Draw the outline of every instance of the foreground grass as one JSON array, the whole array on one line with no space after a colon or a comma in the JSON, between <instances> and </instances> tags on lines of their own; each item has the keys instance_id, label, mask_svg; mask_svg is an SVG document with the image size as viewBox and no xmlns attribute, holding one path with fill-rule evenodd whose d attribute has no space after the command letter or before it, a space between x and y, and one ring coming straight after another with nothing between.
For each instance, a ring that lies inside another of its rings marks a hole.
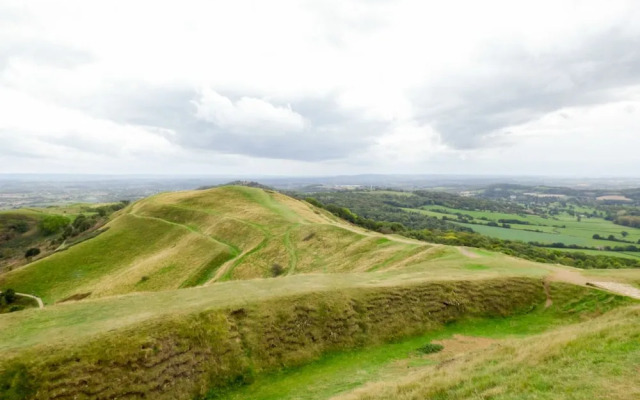
<instances>
[{"instance_id":1,"label":"foreground grass","mask_svg":"<svg viewBox=\"0 0 640 400\"><path fill-rule=\"evenodd\" d=\"M415 350L434 340L450 338L456 334L497 339L514 338L523 338L580 321L586 318L591 318L618 307L630 303L627 299L602 292L592 291L573 298L571 293L557 293L555 305L548 308L539 305L529 313L506 318L468 319L451 324L438 330L404 340L373 347L348 352L328 354L319 360L299 368L283 370L277 373L258 376L252 384L222 394L210 395L208 399L242 400L249 399L261 400L298 399L318 400L325 399L361 386L369 382L382 381L400 378L423 369L427 365L437 364L434 358L422 355Z\"/></svg>"},{"instance_id":2,"label":"foreground grass","mask_svg":"<svg viewBox=\"0 0 640 400\"><path fill-rule=\"evenodd\" d=\"M296 294L296 286L291 286L277 297L265 286L246 291L255 300L251 302L239 296L239 286L221 284L236 291L226 294L230 300L224 305L207 296L206 287L164 293L164 307L149 301L156 292L138 296L146 303L117 308L113 300L132 300L127 298L79 302L76 307L57 307L64 315L45 309L39 314L26 312L19 318L0 318L1 322L9 322L9 331L0 332L3 338L8 336L12 345L0 353L0 398L15 399L36 398L43 399L73 399L85 394L107 398L145 397L160 399L188 399L197 394L204 395L211 386L220 390L237 381L247 382L256 374L307 364L329 353L376 345L438 329L451 322L469 317L482 318L512 315L530 311L535 305L544 303L545 295L541 280L529 278L504 278L487 280L448 281L392 286L381 284L322 291L314 290ZM554 282L551 289L574 296L591 290ZM199 308L184 298L175 298L183 292L190 294L192 300L200 299ZM114 324L132 320L139 322L126 326ZM273 279L261 282L282 283L288 280ZM92 335L87 330L103 327ZM38 319L40 323L28 320L27 316ZM146 314L147 320L140 319L139 313ZM100 314L108 319L96 321ZM23 335L12 338L17 332Z\"/></svg>"},{"instance_id":3,"label":"foreground grass","mask_svg":"<svg viewBox=\"0 0 640 400\"><path fill-rule=\"evenodd\" d=\"M22 348L44 343L73 342L109 330L122 328L150 320L207 309L227 307L262 301L283 296L355 288L379 287L422 283L432 281L472 280L507 277L542 277L549 272L543 265L495 254L471 260L463 257L454 249L448 249L441 257L425 264L404 269L361 273L337 274L312 274L285 276L277 278L221 282L208 286L172 291L137 293L121 296L64 303L48 306L43 310L27 310L17 313L0 315L0 351ZM480 265L487 266L482 270L468 269L468 265Z\"/></svg>"},{"instance_id":4,"label":"foreground grass","mask_svg":"<svg viewBox=\"0 0 640 400\"><path fill-rule=\"evenodd\" d=\"M640 315L640 306L629 306L595 319L519 340L507 340L499 346L478 354L470 355L440 368L427 368L413 373L397 382L386 381L373 384L340 398L346 400L401 399L494 399L498 400L525 399L636 399L640 397L640 386L637 379L640 362L640 327L637 322Z\"/></svg>"}]
</instances>

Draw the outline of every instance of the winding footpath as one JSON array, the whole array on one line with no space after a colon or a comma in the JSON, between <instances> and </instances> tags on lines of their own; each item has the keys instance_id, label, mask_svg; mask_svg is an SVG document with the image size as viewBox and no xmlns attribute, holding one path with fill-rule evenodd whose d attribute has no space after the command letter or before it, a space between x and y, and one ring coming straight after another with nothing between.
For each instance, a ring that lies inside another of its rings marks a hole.
<instances>
[{"instance_id":1,"label":"winding footpath","mask_svg":"<svg viewBox=\"0 0 640 400\"><path fill-rule=\"evenodd\" d=\"M640 300L640 289L630 284L608 281L593 281L584 276L578 271L571 268L558 265L555 266L550 265L546 268L551 273L544 279L545 289L545 293L547 297L546 307L549 307L552 303L549 291L549 282L564 282L582 286L589 286L604 290L620 295L629 297L635 299ZM469 248L462 246L458 246L457 248L461 254L469 258L476 258L481 257Z\"/></svg>"},{"instance_id":2,"label":"winding footpath","mask_svg":"<svg viewBox=\"0 0 640 400\"><path fill-rule=\"evenodd\" d=\"M44 308L44 304L41 298L38 297L33 295L21 293L16 292L15 295L17 296L30 298L36 301L38 305L38 308L42 309ZM2 293L0 290L0 294Z\"/></svg>"},{"instance_id":3,"label":"winding footpath","mask_svg":"<svg viewBox=\"0 0 640 400\"><path fill-rule=\"evenodd\" d=\"M613 282L596 281L592 281L587 283L587 284L592 286L610 291L619 294L640 300L640 289L628 284Z\"/></svg>"}]
</instances>

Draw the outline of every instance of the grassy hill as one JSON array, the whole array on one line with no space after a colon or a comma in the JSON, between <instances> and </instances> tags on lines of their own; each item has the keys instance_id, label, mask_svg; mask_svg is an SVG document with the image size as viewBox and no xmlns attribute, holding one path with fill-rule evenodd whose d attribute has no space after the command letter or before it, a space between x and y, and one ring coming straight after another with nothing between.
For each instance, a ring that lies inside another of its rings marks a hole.
<instances>
[{"instance_id":1,"label":"grassy hill","mask_svg":"<svg viewBox=\"0 0 640 400\"><path fill-rule=\"evenodd\" d=\"M134 203L112 215L104 233L0 276L0 286L43 296L47 307L0 315L0 399L105 399L112 398L221 399L327 399L337 395L359 398L474 398L527 398L508 395L526 393L529 398L553 398L559 385L571 393L568 365L580 372L572 378L595 394L606 393L606 379L626 378L637 368L637 303L628 298L567 282L615 281L639 286L640 270L582 270L524 260L485 250L429 244L397 236L367 232L307 203L261 188L230 186L204 190L161 194ZM433 358L415 352L431 340L445 340L444 354ZM602 379L593 377L594 365L602 366ZM627 385L621 395L635 394L633 385ZM581 361L573 367L564 351ZM497 345L476 349L474 343ZM473 338L455 339L461 333Z\"/></svg>"},{"instance_id":2,"label":"grassy hill","mask_svg":"<svg viewBox=\"0 0 640 400\"><path fill-rule=\"evenodd\" d=\"M269 384L272 371L293 372L287 368L300 366L334 353L362 349L363 356L388 343L440 331L473 333L472 326L483 326L500 334L527 334L595 317L603 313L633 303L628 299L586 288L555 282L544 289L540 278L510 278L434 281L426 275L383 276L372 272L368 280L361 274L342 280L342 274L298 275L283 278L228 282L202 287L152 293L142 293L56 305L40 310L32 310L0 316L0 395L7 399L140 398L190 399L206 393L215 398L238 385L250 384L256 377L264 377ZM280 386L274 398L289 398L287 388ZM360 384L379 378L372 374ZM545 304L545 298L554 300L552 305ZM350 374L341 374L333 379L345 378ZM464 324L454 329L455 321ZM249 395L240 398L257 398Z\"/></svg>"},{"instance_id":3,"label":"grassy hill","mask_svg":"<svg viewBox=\"0 0 640 400\"><path fill-rule=\"evenodd\" d=\"M123 207L123 203L112 203L108 204L76 204L0 211L0 273L13 270L29 262L43 258L59 250L95 236L100 233L101 226L107 222L108 216L115 209ZM38 249L37 254L26 258L26 252L30 249Z\"/></svg>"},{"instance_id":4,"label":"grassy hill","mask_svg":"<svg viewBox=\"0 0 640 400\"><path fill-rule=\"evenodd\" d=\"M306 203L277 193L249 187L228 186L206 190L160 194L140 201L115 214L106 231L99 236L0 277L0 287L11 287L18 291L37 295L50 303L72 298L95 297L142 291L155 291L196 286L215 281L261 278L302 273L385 270L423 263L437 255L437 249L425 243L371 233L349 225L333 216Z\"/></svg>"}]
</instances>

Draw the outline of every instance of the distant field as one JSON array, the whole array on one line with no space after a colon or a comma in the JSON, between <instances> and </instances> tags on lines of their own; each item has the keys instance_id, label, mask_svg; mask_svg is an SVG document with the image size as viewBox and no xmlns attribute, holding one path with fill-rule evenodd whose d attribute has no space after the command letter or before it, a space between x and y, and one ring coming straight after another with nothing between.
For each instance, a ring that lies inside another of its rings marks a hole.
<instances>
[{"instance_id":1,"label":"distant field","mask_svg":"<svg viewBox=\"0 0 640 400\"><path fill-rule=\"evenodd\" d=\"M471 216L477 224L471 224L452 221L460 225L466 226L481 234L505 240L518 240L527 242L556 243L572 244L591 247L622 246L630 243L625 243L593 239L594 233L606 237L610 235L635 243L640 239L640 229L617 225L601 218L591 218L583 217L579 223L575 217L565 214L561 214L552 219L535 215L502 213L487 211L471 211L455 209L433 205L417 209L405 208L406 211L417 212L439 218L446 216L451 219L455 219L458 213ZM529 225L510 223L511 229L481 225L491 221L498 223L502 220L516 220L529 222ZM628 236L623 239L622 232L627 232ZM584 209L583 212L590 212L592 209ZM488 220L480 220L484 217ZM543 232L533 232L539 230Z\"/></svg>"},{"instance_id":2,"label":"distant field","mask_svg":"<svg viewBox=\"0 0 640 400\"><path fill-rule=\"evenodd\" d=\"M584 253L590 255L604 255L614 257L620 257L634 259L640 259L640 252L622 252L610 251L588 250L564 249L554 249L559 251L568 252L579 252Z\"/></svg>"}]
</instances>

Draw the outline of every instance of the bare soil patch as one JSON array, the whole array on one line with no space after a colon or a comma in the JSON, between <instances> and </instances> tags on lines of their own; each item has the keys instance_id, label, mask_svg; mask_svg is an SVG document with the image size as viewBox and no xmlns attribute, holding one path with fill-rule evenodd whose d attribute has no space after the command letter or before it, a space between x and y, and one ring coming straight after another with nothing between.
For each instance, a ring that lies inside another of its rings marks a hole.
<instances>
[{"instance_id":1,"label":"bare soil patch","mask_svg":"<svg viewBox=\"0 0 640 400\"><path fill-rule=\"evenodd\" d=\"M457 248L461 254L469 258L479 258L480 256L468 248L464 247L457 247Z\"/></svg>"}]
</instances>

